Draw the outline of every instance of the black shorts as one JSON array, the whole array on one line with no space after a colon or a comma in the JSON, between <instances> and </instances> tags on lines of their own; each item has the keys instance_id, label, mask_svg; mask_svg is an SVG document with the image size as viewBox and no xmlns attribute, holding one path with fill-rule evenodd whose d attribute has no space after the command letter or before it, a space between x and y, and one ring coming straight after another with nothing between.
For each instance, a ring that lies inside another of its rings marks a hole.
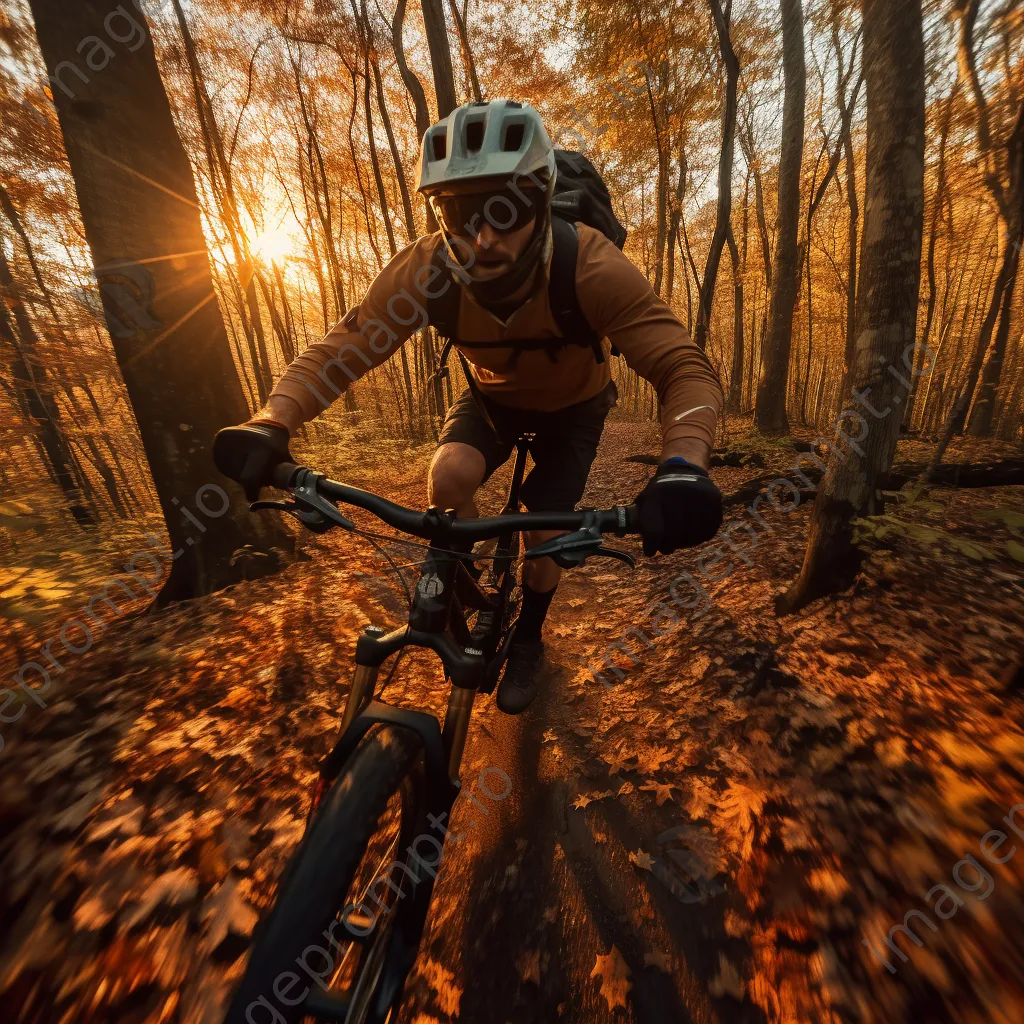
<instances>
[{"instance_id":1,"label":"black shorts","mask_svg":"<svg viewBox=\"0 0 1024 1024\"><path fill-rule=\"evenodd\" d=\"M464 391L448 412L439 439L439 444L459 442L472 446L483 454L486 464L485 481L512 456L517 438L524 432L535 434L528 449L535 463L524 482L520 496L526 509L537 511L572 511L583 496L590 468L594 459L607 414L616 405L618 394L613 380L604 390L588 400L551 412L515 409L480 395L495 430L491 428L469 390Z\"/></svg>"}]
</instances>

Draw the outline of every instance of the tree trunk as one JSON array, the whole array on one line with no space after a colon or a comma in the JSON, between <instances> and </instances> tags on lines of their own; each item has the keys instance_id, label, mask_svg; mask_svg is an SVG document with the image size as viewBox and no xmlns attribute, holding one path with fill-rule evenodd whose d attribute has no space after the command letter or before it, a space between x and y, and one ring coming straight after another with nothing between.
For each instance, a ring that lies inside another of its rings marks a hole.
<instances>
[{"instance_id":1,"label":"tree trunk","mask_svg":"<svg viewBox=\"0 0 1024 1024\"><path fill-rule=\"evenodd\" d=\"M438 120L443 120L458 104L451 56L442 0L421 0L421 4L426 37L430 54L437 106Z\"/></svg>"},{"instance_id":2,"label":"tree trunk","mask_svg":"<svg viewBox=\"0 0 1024 1024\"><path fill-rule=\"evenodd\" d=\"M469 79L472 97L476 101L482 101L482 94L465 21L459 11L456 0L449 0L453 20L456 26L460 42L463 64Z\"/></svg>"},{"instance_id":3,"label":"tree trunk","mask_svg":"<svg viewBox=\"0 0 1024 1024\"><path fill-rule=\"evenodd\" d=\"M149 33L134 51L119 52L109 65L88 65L97 74L85 84L72 79L81 97L55 87L54 99L75 184L83 225L95 266L110 286L103 289L104 308L115 352L134 411L169 533L171 570L159 598L163 602L206 594L241 578L241 566L230 566L231 554L246 543L267 554L268 569L279 564L277 548L292 549L291 537L279 524L250 515L237 489L218 475L208 453L215 430L249 417L214 289L191 168L176 131ZM81 0L70 6L60 0L30 0L44 61L49 69L74 56L76 44L102 25L109 8L97 0ZM134 303L135 316L126 316L117 296L136 297L143 301ZM184 254L178 270L164 257L167 252ZM185 517L186 510L200 521L197 527Z\"/></svg>"},{"instance_id":4,"label":"tree trunk","mask_svg":"<svg viewBox=\"0 0 1024 1024\"><path fill-rule=\"evenodd\" d=\"M993 428L996 397L1000 384L1002 369L1009 332L1012 307L1021 249L1024 242L1024 105L1022 105L1015 127L1006 146L1010 178L1006 194L1009 205L1006 227L1004 262L1002 306L994 336L987 348L977 396L970 416L969 433L977 437L990 436Z\"/></svg>"},{"instance_id":5,"label":"tree trunk","mask_svg":"<svg viewBox=\"0 0 1024 1024\"><path fill-rule=\"evenodd\" d=\"M917 361L918 377L928 344L935 311L936 297L935 251L946 183L945 162L946 146L950 128L953 105L957 90L955 86L946 100L940 130L937 176L930 221L927 255L925 260L928 288L925 320ZM903 432L912 430L916 393L914 388L909 397L903 412Z\"/></svg>"},{"instance_id":6,"label":"tree trunk","mask_svg":"<svg viewBox=\"0 0 1024 1024\"><path fill-rule=\"evenodd\" d=\"M729 244L731 258L734 287L734 326L733 351L727 407L727 412L740 413L743 378L744 360L744 321L743 274L737 246L730 226L727 240ZM746 227L744 215L744 235Z\"/></svg>"},{"instance_id":7,"label":"tree trunk","mask_svg":"<svg viewBox=\"0 0 1024 1024\"><path fill-rule=\"evenodd\" d=\"M69 510L80 527L95 525L95 519L85 506L81 483L75 473L75 462L60 421L60 410L54 399L45 363L37 351L37 338L24 305L17 294L0 235L0 338L11 346L14 356L11 366L16 403L26 423L35 429L49 474L63 492Z\"/></svg>"},{"instance_id":8,"label":"tree trunk","mask_svg":"<svg viewBox=\"0 0 1024 1024\"><path fill-rule=\"evenodd\" d=\"M843 419L857 425L857 434L839 432L812 515L807 549L800 575L777 607L783 615L849 580L855 561L851 525L853 518L871 512L876 484L891 467L899 432L899 405L906 397L906 389L897 378L907 365L916 337L923 217L924 134L925 123L924 54L921 0L864 0L864 63L867 86L867 156L866 205L857 316L857 339L849 396L872 415L872 423L850 407Z\"/></svg>"},{"instance_id":9,"label":"tree trunk","mask_svg":"<svg viewBox=\"0 0 1024 1024\"><path fill-rule=\"evenodd\" d=\"M719 0L710 0L721 56L726 72L726 85L722 115L722 140L719 164L716 222L710 245L700 292L694 341L703 351L706 347L708 327L722 251L731 230L731 184L737 105L737 85L740 68L730 37L730 27ZM801 31L801 66L802 62L802 35ZM798 8L800 0L795 0Z\"/></svg>"},{"instance_id":10,"label":"tree trunk","mask_svg":"<svg viewBox=\"0 0 1024 1024\"><path fill-rule=\"evenodd\" d=\"M785 91L783 107L782 148L779 171L777 236L768 329L764 344L763 364L755 408L755 425L762 434L776 435L788 433L789 427L786 409L793 315L799 281L798 237L801 173L804 134L805 70L801 0L782 0L783 59L785 76Z\"/></svg>"}]
</instances>

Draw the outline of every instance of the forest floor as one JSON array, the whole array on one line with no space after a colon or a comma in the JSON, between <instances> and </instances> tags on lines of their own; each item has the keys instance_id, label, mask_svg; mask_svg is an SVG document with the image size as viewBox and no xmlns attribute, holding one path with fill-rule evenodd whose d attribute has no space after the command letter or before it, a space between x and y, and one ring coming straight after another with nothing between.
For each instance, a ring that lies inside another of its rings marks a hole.
<instances>
[{"instance_id":1,"label":"forest floor","mask_svg":"<svg viewBox=\"0 0 1024 1024\"><path fill-rule=\"evenodd\" d=\"M549 666L541 699L522 717L505 717L484 697L474 712L462 777L477 781L493 765L512 779L509 794L476 820L471 801L457 802L449 827L464 838L448 847L425 940L400 1015L401 1023L884 1021L1018 1022L1024 1019L1024 856L1014 855L1024 836L1024 696L1001 681L1024 636L1021 543L1024 489L936 490L892 514L909 525L876 523L854 586L780 620L772 602L800 568L810 507L769 511L730 573L709 584L707 551L640 561L634 571L600 560L564 576L547 627ZM365 622L396 622L404 604L381 559L362 539L334 534L302 539L311 560L197 601L113 622L93 650L69 661L45 701L4 729L4 784L0 791L0 1019L15 1022L217 1022L244 965L248 939L301 832L318 756L336 731L356 634ZM0 581L7 619L3 662L12 671L89 599L136 539L128 534L104 541L103 556L41 564L26 542ZM318 468L411 505L422 505L430 447L371 441L354 429ZM600 506L630 500L651 470L627 457L657 450L654 426L613 420L606 432L584 501ZM430 655L406 658L384 698L440 712L446 699ZM727 493L764 469L719 468L711 474ZM1016 453L991 447L951 449L947 461ZM788 472L793 453L767 445L767 466ZM486 488L485 510L500 506L503 474ZM665 615L671 596L693 605L689 619ZM898 460L919 461L931 452L903 441ZM678 583L684 571L701 580L706 599ZM616 671L594 676L617 641ZM729 508L728 520L754 522L742 505ZM907 933L885 938L913 910Z\"/></svg>"}]
</instances>

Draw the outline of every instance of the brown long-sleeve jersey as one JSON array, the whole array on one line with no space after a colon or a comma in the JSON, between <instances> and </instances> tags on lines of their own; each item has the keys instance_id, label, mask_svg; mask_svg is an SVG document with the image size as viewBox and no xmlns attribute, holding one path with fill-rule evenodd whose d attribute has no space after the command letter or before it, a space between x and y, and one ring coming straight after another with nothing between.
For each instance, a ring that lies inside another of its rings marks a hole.
<instances>
[{"instance_id":1,"label":"brown long-sleeve jersey","mask_svg":"<svg viewBox=\"0 0 1024 1024\"><path fill-rule=\"evenodd\" d=\"M655 387L661 407L661 422L665 442L692 437L712 445L724 397L716 372L667 304L655 294L648 281L601 232L578 223L577 297L581 309L607 351L614 343L630 367ZM441 234L421 237L397 254L373 281L362 301L321 341L310 346L290 364L272 394L294 399L308 420L328 406L356 379L394 354L403 342L427 323L427 299L449 287L461 287L431 263ZM505 324L482 307L463 288L458 336L475 341L509 341L508 347L462 349L482 392L503 404L522 409L551 411L583 401L599 393L610 380L609 361L598 363L591 348L572 344L554 350L555 363L546 350L524 350L511 360L515 339L561 337L549 305L546 273L535 291Z\"/></svg>"}]
</instances>

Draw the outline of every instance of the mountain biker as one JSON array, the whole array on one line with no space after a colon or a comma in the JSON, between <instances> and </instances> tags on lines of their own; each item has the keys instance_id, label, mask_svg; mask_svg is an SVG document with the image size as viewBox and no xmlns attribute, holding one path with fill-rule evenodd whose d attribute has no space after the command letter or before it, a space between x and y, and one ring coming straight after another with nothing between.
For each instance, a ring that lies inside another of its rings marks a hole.
<instances>
[{"instance_id":1,"label":"mountain biker","mask_svg":"<svg viewBox=\"0 0 1024 1024\"><path fill-rule=\"evenodd\" d=\"M538 113L528 104L497 100L465 104L428 130L422 144L419 191L425 195L441 229L409 244L378 274L361 300L326 337L293 360L263 408L252 421L282 454L292 433L341 395L348 385L395 353L405 339L428 322L430 302L454 287L458 296L456 349L470 364L471 385L448 411L429 471L428 502L463 516L476 516L475 492L511 455L519 433L534 432L529 448L535 464L522 487L523 504L535 511L572 511L581 499L607 413L616 404L617 392L604 355L614 345L630 367L654 386L660 401L663 442L659 468L638 497L644 554L667 553L710 540L722 522L721 494L706 473L723 394L715 371L669 307L637 269L601 231L577 222L576 293L579 307L597 339L598 350L564 337L557 325L547 287L552 255L552 200L556 175L555 152ZM544 649L540 631L562 571L550 558L525 563L520 616L497 696L498 706L507 713L521 713L536 696ZM234 475L251 492L267 480L255 459ZM525 538L528 548L558 534L536 531Z\"/></svg>"}]
</instances>

